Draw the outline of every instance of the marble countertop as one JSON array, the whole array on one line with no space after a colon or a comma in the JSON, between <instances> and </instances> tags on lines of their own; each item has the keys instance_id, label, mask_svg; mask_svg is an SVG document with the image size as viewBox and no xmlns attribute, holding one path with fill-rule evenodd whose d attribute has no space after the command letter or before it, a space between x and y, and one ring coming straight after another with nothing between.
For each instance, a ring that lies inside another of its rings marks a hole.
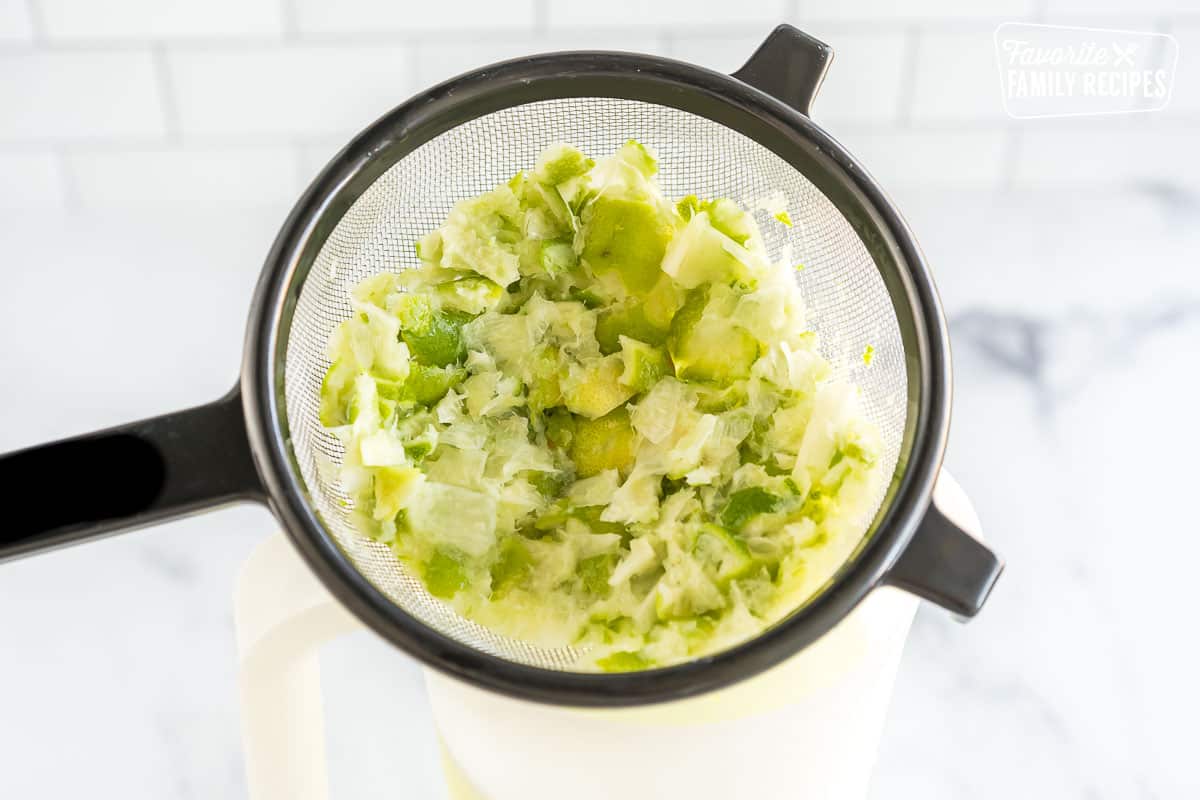
<instances>
[{"instance_id":1,"label":"marble countertop","mask_svg":"<svg viewBox=\"0 0 1200 800\"><path fill-rule=\"evenodd\" d=\"M1200 529L1190 508L1200 427L1195 413L1200 345L1200 204L1195 193L1145 187L995 194L907 189L898 196L934 267L954 334L956 396L948 465L974 500L988 535L1009 565L984 614L965 627L933 608L921 608L906 651L874 781L875 798L1174 798L1200 795L1200 774L1193 766L1200 698L1193 576L1200 561ZM176 799L244 796L230 599L237 566L276 525L261 508L239 507L0 566L0 796ZM182 218L12 217L0 219L6 257L0 304L0 451L215 399L235 381L244 317L260 262L286 209ZM332 644L323 662L335 797L397 796L391 786L426 787L409 795L438 798L436 752L418 670L412 661L363 632Z\"/></svg>"}]
</instances>

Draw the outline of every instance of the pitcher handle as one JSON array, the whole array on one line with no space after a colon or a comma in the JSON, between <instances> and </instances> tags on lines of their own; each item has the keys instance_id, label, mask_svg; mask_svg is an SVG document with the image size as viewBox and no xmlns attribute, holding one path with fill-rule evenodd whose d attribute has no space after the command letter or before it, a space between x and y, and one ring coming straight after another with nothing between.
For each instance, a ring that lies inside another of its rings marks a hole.
<instances>
[{"instance_id":1,"label":"pitcher handle","mask_svg":"<svg viewBox=\"0 0 1200 800\"><path fill-rule=\"evenodd\" d=\"M282 533L276 533L258 546L239 572L234 595L235 626L239 661L239 687L247 785L249 800L327 800L329 793L318 653L319 646L362 625L325 590Z\"/></svg>"}]
</instances>

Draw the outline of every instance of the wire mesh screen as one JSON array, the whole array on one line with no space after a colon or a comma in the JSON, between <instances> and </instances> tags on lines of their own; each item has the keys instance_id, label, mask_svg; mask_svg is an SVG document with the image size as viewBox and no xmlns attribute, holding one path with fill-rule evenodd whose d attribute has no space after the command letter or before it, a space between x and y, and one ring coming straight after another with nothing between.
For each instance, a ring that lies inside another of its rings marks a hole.
<instances>
[{"instance_id":1,"label":"wire mesh screen","mask_svg":"<svg viewBox=\"0 0 1200 800\"><path fill-rule=\"evenodd\" d=\"M299 294L286 351L285 398L292 445L306 487L331 536L369 581L409 614L442 633L485 652L525 664L554 669L574 669L578 654L569 649L549 650L504 637L463 618L430 594L387 548L364 537L351 523L336 474L342 458L341 444L321 427L317 414L320 385L329 364L324 347L335 327L350 316L349 291L371 274L419 266L413 242L442 223L456 201L482 193L533 165L542 148L554 142L569 142L596 158L609 154L632 137L658 151L660 182L667 196L726 197L745 202L782 192L795 226L770 225L765 212L757 212L772 258L780 257L786 245L804 269L797 273L809 310L810 325L819 335L836 376L860 386L866 414L882 433L884 476L894 471L903 435L907 405L905 354L889 294L866 248L836 208L809 180L764 146L719 123L673 108L637 101L602 98L551 99L509 108L467 122L422 145L392 166L355 202L325 242ZM861 357L867 343L875 348L869 368Z\"/></svg>"}]
</instances>

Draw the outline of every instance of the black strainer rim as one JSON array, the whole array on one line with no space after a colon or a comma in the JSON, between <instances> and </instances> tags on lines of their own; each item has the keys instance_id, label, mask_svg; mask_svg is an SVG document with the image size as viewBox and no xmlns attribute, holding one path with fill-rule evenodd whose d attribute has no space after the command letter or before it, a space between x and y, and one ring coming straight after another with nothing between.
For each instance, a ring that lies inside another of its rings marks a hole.
<instances>
[{"instance_id":1,"label":"black strainer rim","mask_svg":"<svg viewBox=\"0 0 1200 800\"><path fill-rule=\"evenodd\" d=\"M251 312L241 383L249 442L272 508L302 555L330 592L378 634L428 665L469 683L514 697L573 706L625 706L680 699L731 684L782 662L826 633L883 580L912 537L928 506L947 438L951 390L948 333L932 278L912 233L878 185L842 146L801 112L733 77L670 59L626 53L580 51L547 54L503 62L462 75L414 97L372 124L335 157L305 192L285 222L268 257ZM322 243L355 199L401 156L458 124L507 107L570 96L620 98L665 105L705 117L742 132L803 172L845 215L876 262L890 294L904 341L910 406L900 457L887 496L860 549L840 568L832 584L804 606L759 635L725 651L668 667L616 674L570 672L525 665L467 646L417 620L368 581L328 534L308 497L290 444L285 405L283 369L290 323L301 285Z\"/></svg>"}]
</instances>

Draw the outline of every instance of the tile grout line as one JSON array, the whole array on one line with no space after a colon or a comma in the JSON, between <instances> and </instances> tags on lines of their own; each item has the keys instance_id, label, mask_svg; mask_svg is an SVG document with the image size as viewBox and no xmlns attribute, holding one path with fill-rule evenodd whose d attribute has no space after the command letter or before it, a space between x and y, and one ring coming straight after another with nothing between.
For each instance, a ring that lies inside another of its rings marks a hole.
<instances>
[{"instance_id":1,"label":"tile grout line","mask_svg":"<svg viewBox=\"0 0 1200 800\"><path fill-rule=\"evenodd\" d=\"M410 72L410 87L414 93L430 87L423 86L421 79L421 44L406 45L408 49L406 60L408 68Z\"/></svg>"},{"instance_id":2,"label":"tile grout line","mask_svg":"<svg viewBox=\"0 0 1200 800\"><path fill-rule=\"evenodd\" d=\"M58 172L59 186L63 201L63 208L68 212L78 211L82 206L78 184L74 172L74 166L71 161L67 146L60 144L54 147L53 151Z\"/></svg>"},{"instance_id":3,"label":"tile grout line","mask_svg":"<svg viewBox=\"0 0 1200 800\"><path fill-rule=\"evenodd\" d=\"M999 183L999 189L1003 192L1011 192L1016 188L1019 164L1024 146L1024 129L1017 125L1008 125L1005 131L1005 138L1003 150L1001 156L1001 171Z\"/></svg>"},{"instance_id":4,"label":"tile grout line","mask_svg":"<svg viewBox=\"0 0 1200 800\"><path fill-rule=\"evenodd\" d=\"M535 37L543 37L548 34L549 26L549 0L534 0L533 7L533 21L532 32Z\"/></svg>"},{"instance_id":5,"label":"tile grout line","mask_svg":"<svg viewBox=\"0 0 1200 800\"><path fill-rule=\"evenodd\" d=\"M27 0L36 43L49 52L94 52L143 51L159 42L175 50L245 51L258 48L276 50L297 43L325 46L374 46L397 43L406 45L429 42L452 44L459 42L465 33L480 34L483 40L505 41L543 38L548 35L572 36L596 30L607 33L652 36L663 30L662 26L604 26L597 28L569 25L549 29L548 24L535 18L534 27L508 29L439 27L416 33L403 30L319 33L302 33L291 0L281 0L284 34L282 38L268 35L201 35L172 37L165 39L106 37L75 39L53 39L48 36L34 0ZM865 21L853 20L834 20L825 24L824 29L832 27L842 33L892 32L953 32L987 27L991 22L960 17L951 19L925 18ZM671 26L672 36L722 39L761 34L761 25L746 22L725 25L707 24ZM1183 24L1200 21L1200 14L1176 14L1155 18ZM28 43L0 42L0 51L30 52ZM1037 8L1028 17L1035 20L1044 16Z\"/></svg>"},{"instance_id":6,"label":"tile grout line","mask_svg":"<svg viewBox=\"0 0 1200 800\"><path fill-rule=\"evenodd\" d=\"M299 33L298 14L294 0L278 0L280 5L281 37L283 42L292 42L296 41L300 38Z\"/></svg>"},{"instance_id":7,"label":"tile grout line","mask_svg":"<svg viewBox=\"0 0 1200 800\"><path fill-rule=\"evenodd\" d=\"M171 78L166 45L161 42L156 42L150 47L155 74L155 83L160 99L160 109L162 116L166 141L173 144L177 144L181 138L181 126L178 105L173 82Z\"/></svg>"},{"instance_id":8,"label":"tile grout line","mask_svg":"<svg viewBox=\"0 0 1200 800\"><path fill-rule=\"evenodd\" d=\"M169 143L160 135L113 134L55 139L49 136L22 138L0 139L0 153L14 154L49 150L57 143L65 143L74 151L120 151L172 149L176 143ZM252 131L184 135L181 129L179 144L198 149L241 147L255 148L278 144L281 133ZM1002 129L1006 121L983 118L939 119L912 121L908 127L913 130L947 133L977 132ZM894 119L867 120L848 118L832 118L843 130L866 133L882 133L900 128ZM1200 129L1200 112L1181 112L1162 124L1163 129L1181 133ZM326 137L340 135L325 131L306 131L299 134L301 142L321 144ZM1044 120L1040 129L1076 130L1078 123ZM342 135L349 136L355 131L348 129Z\"/></svg>"},{"instance_id":9,"label":"tile grout line","mask_svg":"<svg viewBox=\"0 0 1200 800\"><path fill-rule=\"evenodd\" d=\"M30 23L31 35L31 43L35 45L41 45L45 44L48 38L45 23L42 14L42 10L37 0L24 0Z\"/></svg>"},{"instance_id":10,"label":"tile grout line","mask_svg":"<svg viewBox=\"0 0 1200 800\"><path fill-rule=\"evenodd\" d=\"M675 57L674 50L677 46L677 42L673 39L669 30L665 27L657 30L652 40L660 55L671 58Z\"/></svg>"},{"instance_id":11,"label":"tile grout line","mask_svg":"<svg viewBox=\"0 0 1200 800\"><path fill-rule=\"evenodd\" d=\"M912 128L913 116L912 106L916 95L917 66L921 41L920 29L914 25L908 25L905 32L905 48L900 69L902 74L900 88L897 94L897 106L895 110L895 123L897 128L903 129Z\"/></svg>"},{"instance_id":12,"label":"tile grout line","mask_svg":"<svg viewBox=\"0 0 1200 800\"><path fill-rule=\"evenodd\" d=\"M315 175L308 174L308 166L305 152L306 146L304 142L295 138L290 142L290 147L292 151L293 167L295 174L296 195L300 195Z\"/></svg>"},{"instance_id":13,"label":"tile grout line","mask_svg":"<svg viewBox=\"0 0 1200 800\"><path fill-rule=\"evenodd\" d=\"M1151 65L1154 69L1166 71L1170 65L1167 62L1168 49L1166 36L1157 36L1152 42L1152 55L1149 60ZM1173 32L1172 18L1165 16L1154 17L1153 28L1154 32L1171 36ZM1169 104L1155 111L1145 110L1146 121L1147 127L1161 127L1158 116L1168 108ZM1173 72L1169 77L1169 83L1174 84L1176 76ZM1148 99L1143 98L1143 105L1149 105ZM1173 85L1171 91L1175 91Z\"/></svg>"},{"instance_id":14,"label":"tile grout line","mask_svg":"<svg viewBox=\"0 0 1200 800\"><path fill-rule=\"evenodd\" d=\"M133 51L144 51L158 42L175 51L244 52L250 50L280 50L294 44L337 47L376 46L395 44L461 44L465 35L474 34L479 41L524 41L541 39L551 35L569 38L594 32L618 35L653 37L663 30L663 26L563 26L540 31L535 27L504 29L439 27L416 33L409 31L366 31L360 32L302 33L293 15L287 15L284 24L284 37L265 35L202 35L155 38L143 37L108 37L44 40L42 49L51 52L91 53ZM736 23L728 25L705 24L701 25L669 26L673 36L679 38L729 39L762 35L762 24ZM963 27L952 22L941 24L924 24L910 20L875 24L836 23L836 30L847 33L864 32L902 32L915 26L930 30L956 30ZM30 52L28 43L0 42L0 52Z\"/></svg>"},{"instance_id":15,"label":"tile grout line","mask_svg":"<svg viewBox=\"0 0 1200 800\"><path fill-rule=\"evenodd\" d=\"M0 153L11 154L52 152L61 145L69 153L156 152L184 147L193 150L252 149L273 147L281 143L280 133L225 133L182 136L178 142L166 142L162 136L106 136L78 137L67 140L53 140L47 137L22 139L0 140ZM991 119L939 119L912 123L909 129L915 131L953 134L987 132L1007 129ZM893 120L872 120L834 119L842 133L882 134L897 130L900 126ZM1164 123L1160 129L1181 134L1200 129L1200 112L1182 113ZM338 139L339 133L319 132L303 132L293 139L303 145L324 145ZM1039 129L1059 131L1077 129L1074 124L1054 124L1054 120L1045 120ZM350 137L355 131L347 130L343 137Z\"/></svg>"},{"instance_id":16,"label":"tile grout line","mask_svg":"<svg viewBox=\"0 0 1200 800\"><path fill-rule=\"evenodd\" d=\"M673 58L677 57L676 52L677 42L670 29L664 26L659 28L656 33L656 41L665 56Z\"/></svg>"},{"instance_id":17,"label":"tile grout line","mask_svg":"<svg viewBox=\"0 0 1200 800\"><path fill-rule=\"evenodd\" d=\"M1153 62L1156 68L1164 69L1168 66L1166 59L1168 49L1166 45L1167 41L1165 37L1156 37L1154 43L1155 52ZM1174 28L1173 19L1169 16L1161 16L1155 18L1154 27L1155 32L1163 34L1167 36L1173 36Z\"/></svg>"}]
</instances>

